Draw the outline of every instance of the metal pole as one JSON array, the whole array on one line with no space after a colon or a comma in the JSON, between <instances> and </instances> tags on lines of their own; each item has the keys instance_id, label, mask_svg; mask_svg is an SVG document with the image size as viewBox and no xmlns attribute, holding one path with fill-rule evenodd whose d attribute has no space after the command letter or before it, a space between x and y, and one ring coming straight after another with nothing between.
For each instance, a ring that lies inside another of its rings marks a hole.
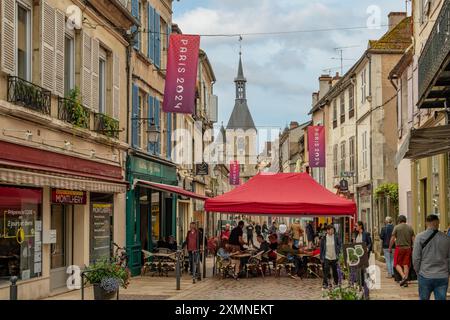
<instances>
[{"instance_id":1,"label":"metal pole","mask_svg":"<svg viewBox=\"0 0 450 320\"><path fill-rule=\"evenodd\" d=\"M10 288L10 300L17 300L18 295L17 288L17 283L18 277L16 276L12 276L10 279L11 283Z\"/></svg>"},{"instance_id":2,"label":"metal pole","mask_svg":"<svg viewBox=\"0 0 450 320\"><path fill-rule=\"evenodd\" d=\"M203 274L203 278L206 278L206 264L207 252L206 239L206 235L207 229L206 231L207 226L206 219L206 211L204 211L203 222L203 237L202 241L203 247L203 257L202 262Z\"/></svg>"},{"instance_id":3,"label":"metal pole","mask_svg":"<svg viewBox=\"0 0 450 320\"><path fill-rule=\"evenodd\" d=\"M180 264L181 250L177 250L176 257L176 290L180 290L180 276L181 278L180 269Z\"/></svg>"}]
</instances>

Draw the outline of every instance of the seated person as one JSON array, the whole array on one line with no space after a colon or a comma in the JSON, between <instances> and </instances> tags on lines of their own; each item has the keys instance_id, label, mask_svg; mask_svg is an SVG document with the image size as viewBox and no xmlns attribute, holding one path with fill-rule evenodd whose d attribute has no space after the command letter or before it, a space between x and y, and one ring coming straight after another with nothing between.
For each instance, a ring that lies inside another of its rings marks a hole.
<instances>
[{"instance_id":1,"label":"seated person","mask_svg":"<svg viewBox=\"0 0 450 320\"><path fill-rule=\"evenodd\" d=\"M168 248L168 245L166 241L161 237L158 241L157 243L157 247L160 248Z\"/></svg>"},{"instance_id":2,"label":"seated person","mask_svg":"<svg viewBox=\"0 0 450 320\"><path fill-rule=\"evenodd\" d=\"M259 247L257 250L258 254L260 252L264 252L261 258L261 259L263 262L267 262L269 260L268 257L267 253L271 250L270 247L269 243L265 240L262 234L258 234L257 237L257 242L259 243Z\"/></svg>"},{"instance_id":3,"label":"seated person","mask_svg":"<svg viewBox=\"0 0 450 320\"><path fill-rule=\"evenodd\" d=\"M287 236L284 236L280 245L278 249L278 252L283 255L286 256L288 262L294 263L295 267L294 274L297 274L301 265L301 261L297 255L298 253L298 249L293 249L292 244L293 246L293 242L291 238Z\"/></svg>"},{"instance_id":4,"label":"seated person","mask_svg":"<svg viewBox=\"0 0 450 320\"><path fill-rule=\"evenodd\" d=\"M171 235L171 236L168 237L167 244L166 244L168 249L170 249L172 251L177 251L177 244L175 240L175 237Z\"/></svg>"},{"instance_id":5,"label":"seated person","mask_svg":"<svg viewBox=\"0 0 450 320\"><path fill-rule=\"evenodd\" d=\"M277 258L276 252L278 248L278 238L275 232L269 236L269 254L268 252L269 261L273 261L275 264L275 262Z\"/></svg>"},{"instance_id":6,"label":"seated person","mask_svg":"<svg viewBox=\"0 0 450 320\"><path fill-rule=\"evenodd\" d=\"M232 253L229 246L228 241L229 240L222 240L220 244L219 250L217 252L218 258L219 256L222 260L221 262L223 267L231 266L231 256L239 252ZM236 274L232 274L232 275L235 279L237 276Z\"/></svg>"}]
</instances>

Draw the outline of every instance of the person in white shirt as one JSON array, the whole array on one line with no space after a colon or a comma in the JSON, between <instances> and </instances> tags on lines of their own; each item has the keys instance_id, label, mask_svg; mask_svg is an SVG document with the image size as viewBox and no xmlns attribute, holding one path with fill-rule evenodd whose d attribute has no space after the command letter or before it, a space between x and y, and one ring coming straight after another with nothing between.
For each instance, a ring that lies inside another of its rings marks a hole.
<instances>
[{"instance_id":1,"label":"person in white shirt","mask_svg":"<svg viewBox=\"0 0 450 320\"><path fill-rule=\"evenodd\" d=\"M339 279L337 269L337 265L339 257L341 250L341 242L339 238L335 233L334 226L330 224L327 226L326 235L321 239L320 248L320 259L322 263L323 267L323 288L325 289L329 287L328 279L330 270L330 268L332 269L334 284L336 287L339 283Z\"/></svg>"}]
</instances>

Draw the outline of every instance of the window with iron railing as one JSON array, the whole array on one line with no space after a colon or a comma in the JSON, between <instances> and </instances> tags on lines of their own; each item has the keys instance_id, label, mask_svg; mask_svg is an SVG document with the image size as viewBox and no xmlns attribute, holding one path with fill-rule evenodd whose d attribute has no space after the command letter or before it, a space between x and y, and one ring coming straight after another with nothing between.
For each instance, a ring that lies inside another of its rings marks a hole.
<instances>
[{"instance_id":1,"label":"window with iron railing","mask_svg":"<svg viewBox=\"0 0 450 320\"><path fill-rule=\"evenodd\" d=\"M47 115L50 115L51 107L51 92L43 88L16 76L8 76L8 82L7 95L8 101L22 106Z\"/></svg>"}]
</instances>

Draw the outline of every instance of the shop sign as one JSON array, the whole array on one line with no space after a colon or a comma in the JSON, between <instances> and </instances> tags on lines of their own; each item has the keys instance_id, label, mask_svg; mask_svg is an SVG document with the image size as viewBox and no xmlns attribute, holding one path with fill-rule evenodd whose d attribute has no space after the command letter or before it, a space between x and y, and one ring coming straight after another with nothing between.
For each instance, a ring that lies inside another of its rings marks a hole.
<instances>
[{"instance_id":1,"label":"shop sign","mask_svg":"<svg viewBox=\"0 0 450 320\"><path fill-rule=\"evenodd\" d=\"M348 191L348 181L344 179L342 179L339 184L340 190L340 191L345 192L343 191Z\"/></svg>"},{"instance_id":2,"label":"shop sign","mask_svg":"<svg viewBox=\"0 0 450 320\"><path fill-rule=\"evenodd\" d=\"M57 189L52 189L52 203L65 204L75 204L82 205L86 204L86 192L84 191L67 190Z\"/></svg>"},{"instance_id":3,"label":"shop sign","mask_svg":"<svg viewBox=\"0 0 450 320\"><path fill-rule=\"evenodd\" d=\"M205 162L204 162L200 164L196 164L196 175L208 175L209 173L209 167L207 163Z\"/></svg>"},{"instance_id":4,"label":"shop sign","mask_svg":"<svg viewBox=\"0 0 450 320\"><path fill-rule=\"evenodd\" d=\"M369 267L368 254L367 247L365 243L353 243L351 244L344 244L344 257L346 265L350 267L354 267L359 269L361 268L365 268Z\"/></svg>"},{"instance_id":5,"label":"shop sign","mask_svg":"<svg viewBox=\"0 0 450 320\"><path fill-rule=\"evenodd\" d=\"M34 237L35 231L34 220L36 215L36 211L32 209L26 209L20 210L8 209L3 212L3 238L15 238L20 245L25 239L30 237Z\"/></svg>"}]
</instances>

